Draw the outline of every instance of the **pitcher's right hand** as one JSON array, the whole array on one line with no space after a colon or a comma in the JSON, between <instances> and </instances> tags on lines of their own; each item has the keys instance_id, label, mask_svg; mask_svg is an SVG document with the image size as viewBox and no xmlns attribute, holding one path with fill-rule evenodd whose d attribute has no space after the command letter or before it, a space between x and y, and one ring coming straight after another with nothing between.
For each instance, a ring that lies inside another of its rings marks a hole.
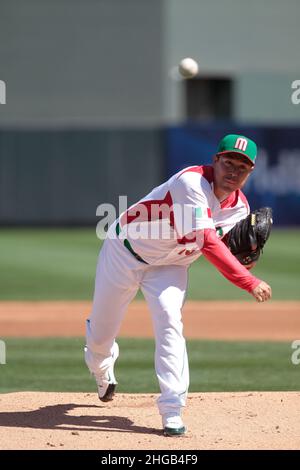
<instances>
[{"instance_id":1,"label":"pitcher's right hand","mask_svg":"<svg viewBox=\"0 0 300 470\"><path fill-rule=\"evenodd\" d=\"M251 293L255 298L257 301L258 302L264 302L270 299L272 295L272 291L271 287L266 283L267 282L261 281L259 285L251 291Z\"/></svg>"}]
</instances>

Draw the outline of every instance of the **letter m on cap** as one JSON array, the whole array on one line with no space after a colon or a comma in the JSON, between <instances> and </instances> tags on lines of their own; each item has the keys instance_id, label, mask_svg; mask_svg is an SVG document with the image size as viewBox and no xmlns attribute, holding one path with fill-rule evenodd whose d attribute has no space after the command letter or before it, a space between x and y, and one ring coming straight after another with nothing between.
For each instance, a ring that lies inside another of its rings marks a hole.
<instances>
[{"instance_id":1,"label":"letter m on cap","mask_svg":"<svg viewBox=\"0 0 300 470\"><path fill-rule=\"evenodd\" d=\"M244 138L239 138L241 137L237 138L234 148L236 148L240 150L245 151L247 147L248 143L248 141Z\"/></svg>"}]
</instances>

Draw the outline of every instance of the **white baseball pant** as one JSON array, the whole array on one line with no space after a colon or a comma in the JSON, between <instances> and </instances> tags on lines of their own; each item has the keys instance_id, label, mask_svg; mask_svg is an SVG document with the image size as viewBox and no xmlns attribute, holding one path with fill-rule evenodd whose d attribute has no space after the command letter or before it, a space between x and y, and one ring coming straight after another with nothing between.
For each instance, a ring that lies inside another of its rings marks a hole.
<instances>
[{"instance_id":1,"label":"white baseball pant","mask_svg":"<svg viewBox=\"0 0 300 470\"><path fill-rule=\"evenodd\" d=\"M180 412L181 407L185 406L189 382L189 369L181 315L181 310L184 302L187 284L187 266L169 265L151 266L137 260L128 250L120 239L106 238L99 255L96 275L94 297L92 311L87 323L87 343L86 362L91 372L105 371L111 364L112 359L111 355L115 339L118 334L126 309L140 287L150 309L154 328L155 340L155 368L161 392L157 402L160 414L172 412Z\"/></svg>"}]
</instances>

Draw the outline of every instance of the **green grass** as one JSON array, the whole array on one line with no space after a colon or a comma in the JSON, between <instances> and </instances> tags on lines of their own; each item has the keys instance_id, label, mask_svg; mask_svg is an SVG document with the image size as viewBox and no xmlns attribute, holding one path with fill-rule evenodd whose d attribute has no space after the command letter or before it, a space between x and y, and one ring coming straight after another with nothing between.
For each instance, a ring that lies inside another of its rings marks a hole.
<instances>
[{"instance_id":1,"label":"green grass","mask_svg":"<svg viewBox=\"0 0 300 470\"><path fill-rule=\"evenodd\" d=\"M261 257L256 266L252 271L254 275L264 280L270 284L272 288L274 300L300 300L300 291L299 287L300 283L300 230L273 230L270 238ZM188 299L219 300L253 300L246 292L239 289L222 277L216 269L202 257L202 258L191 265L189 276L189 288Z\"/></svg>"},{"instance_id":2,"label":"green grass","mask_svg":"<svg viewBox=\"0 0 300 470\"><path fill-rule=\"evenodd\" d=\"M0 234L1 258L0 283L1 287L0 300L27 300L92 299L94 283L94 277L100 243L94 229L1 229Z\"/></svg>"},{"instance_id":3,"label":"green grass","mask_svg":"<svg viewBox=\"0 0 300 470\"><path fill-rule=\"evenodd\" d=\"M189 355L191 382L190 391L223 391L300 390L300 366L291 364L291 355L293 351L290 343L272 342L242 342L198 341L192 340L187 342ZM64 392L62 391L79 392L87 391L95 392L95 385L84 363L82 350L84 345L84 338L67 338L24 339L10 338L6 340L6 350L7 364L0 366L0 393L31 390ZM134 392L147 393L159 391L154 370L154 344L152 340L120 338L119 342L121 351L120 357L116 365L116 374L119 382L118 391L123 392Z\"/></svg>"},{"instance_id":4,"label":"green grass","mask_svg":"<svg viewBox=\"0 0 300 470\"><path fill-rule=\"evenodd\" d=\"M0 275L0 300L28 300L91 299L93 294L95 271L98 253L101 243L97 238L94 228L86 229L0 229L1 266ZM273 298L300 300L300 252L299 248L300 230L274 230L257 267L253 270L254 274L270 283L273 289ZM253 300L247 293L238 289L221 276L214 267L201 258L190 267L188 299L218 300L241 299Z\"/></svg>"}]
</instances>

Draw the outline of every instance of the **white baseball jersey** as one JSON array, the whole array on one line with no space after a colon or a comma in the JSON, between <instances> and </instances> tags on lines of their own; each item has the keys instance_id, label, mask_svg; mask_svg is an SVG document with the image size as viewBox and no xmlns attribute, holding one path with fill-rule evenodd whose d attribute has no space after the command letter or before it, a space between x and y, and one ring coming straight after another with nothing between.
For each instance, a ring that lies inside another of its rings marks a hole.
<instances>
[{"instance_id":1,"label":"white baseball jersey","mask_svg":"<svg viewBox=\"0 0 300 470\"><path fill-rule=\"evenodd\" d=\"M121 230L120 237L127 239L135 252L144 260L151 265L189 265L201 255L201 250L196 242L195 231L203 229L216 229L218 235L221 239L237 222L249 215L249 206L246 198L241 190L234 191L227 199L220 203L214 194L213 181L213 166L193 166L185 169L172 176L168 181L153 189L148 195L132 206L127 211L121 215L119 220Z\"/></svg>"}]
</instances>

